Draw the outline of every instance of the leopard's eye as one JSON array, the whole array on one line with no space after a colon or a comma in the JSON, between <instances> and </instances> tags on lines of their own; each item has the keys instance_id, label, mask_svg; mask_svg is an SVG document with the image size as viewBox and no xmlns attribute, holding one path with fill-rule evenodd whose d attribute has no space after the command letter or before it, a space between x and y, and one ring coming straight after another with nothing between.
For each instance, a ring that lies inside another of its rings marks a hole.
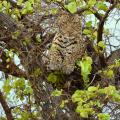
<instances>
[{"instance_id":1,"label":"leopard's eye","mask_svg":"<svg viewBox=\"0 0 120 120\"><path fill-rule=\"evenodd\" d=\"M61 38L62 38L62 35L58 36Z\"/></svg>"}]
</instances>

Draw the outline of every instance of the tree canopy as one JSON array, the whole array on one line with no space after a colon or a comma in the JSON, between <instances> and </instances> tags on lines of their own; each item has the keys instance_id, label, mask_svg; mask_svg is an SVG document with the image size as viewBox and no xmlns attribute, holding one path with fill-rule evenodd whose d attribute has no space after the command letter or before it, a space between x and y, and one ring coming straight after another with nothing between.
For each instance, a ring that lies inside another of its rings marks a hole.
<instances>
[{"instance_id":1,"label":"tree canopy","mask_svg":"<svg viewBox=\"0 0 120 120\"><path fill-rule=\"evenodd\" d=\"M120 0L15 0L0 0L0 63L1 79L0 92L1 114L0 119L3 120L85 120L108 120L112 119L117 120L120 118L119 110L120 100L120 44L118 46L116 42L117 40L119 44L120 37L115 35L107 28L105 26L112 14L112 19L115 19L115 29L120 21ZM118 18L115 18L116 14ZM112 26L112 22L109 24ZM118 29L118 35L120 32Z\"/></svg>"}]
</instances>

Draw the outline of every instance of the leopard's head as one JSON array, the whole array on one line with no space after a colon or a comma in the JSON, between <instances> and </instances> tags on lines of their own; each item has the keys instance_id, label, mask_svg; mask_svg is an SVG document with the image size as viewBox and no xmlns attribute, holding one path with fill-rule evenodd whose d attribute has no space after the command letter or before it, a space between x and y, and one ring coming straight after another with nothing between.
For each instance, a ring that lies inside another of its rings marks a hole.
<instances>
[{"instance_id":1,"label":"leopard's head","mask_svg":"<svg viewBox=\"0 0 120 120\"><path fill-rule=\"evenodd\" d=\"M61 32L66 35L70 36L71 35L75 35L79 33L81 33L81 27L82 29L81 21L81 17L80 16L76 14L72 14L66 11L61 10L58 15L58 17L56 21L57 26L58 25L60 32Z\"/></svg>"}]
</instances>

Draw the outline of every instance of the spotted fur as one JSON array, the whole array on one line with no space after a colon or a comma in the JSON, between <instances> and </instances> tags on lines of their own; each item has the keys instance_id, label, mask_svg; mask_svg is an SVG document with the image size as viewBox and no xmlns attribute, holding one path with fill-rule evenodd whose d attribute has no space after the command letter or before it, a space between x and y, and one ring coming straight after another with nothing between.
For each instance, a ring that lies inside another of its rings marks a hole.
<instances>
[{"instance_id":1,"label":"spotted fur","mask_svg":"<svg viewBox=\"0 0 120 120\"><path fill-rule=\"evenodd\" d=\"M69 13L65 12L62 11L59 15L56 22L59 28L59 32L57 33L56 34L52 42L51 48L47 50L43 53L45 54L42 59L48 70L59 70L66 74L70 74L74 69L75 63L77 59L82 57L85 52L85 43L82 38L81 29L81 20L79 16L77 15L73 15Z\"/></svg>"}]
</instances>

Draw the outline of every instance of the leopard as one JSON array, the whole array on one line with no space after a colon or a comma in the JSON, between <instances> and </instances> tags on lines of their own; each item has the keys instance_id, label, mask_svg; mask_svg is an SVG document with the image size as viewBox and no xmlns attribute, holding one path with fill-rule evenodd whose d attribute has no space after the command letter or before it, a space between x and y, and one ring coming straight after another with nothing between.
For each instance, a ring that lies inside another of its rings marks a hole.
<instances>
[{"instance_id":1,"label":"leopard","mask_svg":"<svg viewBox=\"0 0 120 120\"><path fill-rule=\"evenodd\" d=\"M55 35L52 41L51 45L49 49L45 50L43 55L42 60L45 65L48 71L49 70L60 71L65 74L69 74L74 71L75 65L75 63L77 59L81 59L82 57L85 53L86 44L84 40L82 38L82 23L81 18L80 16L76 14L72 14L66 11L61 10L58 14L58 16L55 22L56 23L58 27L58 31Z\"/></svg>"}]
</instances>

